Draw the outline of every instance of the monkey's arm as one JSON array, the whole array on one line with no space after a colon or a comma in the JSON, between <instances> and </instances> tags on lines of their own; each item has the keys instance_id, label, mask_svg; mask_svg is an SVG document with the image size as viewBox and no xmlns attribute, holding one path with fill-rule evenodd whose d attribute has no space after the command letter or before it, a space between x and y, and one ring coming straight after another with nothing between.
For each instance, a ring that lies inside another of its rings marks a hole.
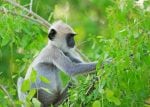
<instances>
[{"instance_id":1,"label":"monkey's arm","mask_svg":"<svg viewBox=\"0 0 150 107\"><path fill-rule=\"evenodd\" d=\"M65 56L69 57L70 60L75 63L81 63L84 62L80 59L75 57L73 57L73 55L68 54L64 53L65 55Z\"/></svg>"},{"instance_id":2,"label":"monkey's arm","mask_svg":"<svg viewBox=\"0 0 150 107\"><path fill-rule=\"evenodd\" d=\"M71 56L70 57L71 61L75 63L82 63L82 61L78 59Z\"/></svg>"},{"instance_id":3,"label":"monkey's arm","mask_svg":"<svg viewBox=\"0 0 150 107\"><path fill-rule=\"evenodd\" d=\"M84 63L84 61L78 52L74 51L72 55L71 56L71 57L75 63Z\"/></svg>"},{"instance_id":4,"label":"monkey's arm","mask_svg":"<svg viewBox=\"0 0 150 107\"><path fill-rule=\"evenodd\" d=\"M55 52L53 53L56 53L52 55L53 57L53 61L52 59L53 64L61 70L65 71L70 75L74 75L84 73L90 73L91 71L96 69L96 66L97 62L85 63L80 63L74 64L68 57L63 54L63 52L58 49L53 51Z\"/></svg>"}]
</instances>

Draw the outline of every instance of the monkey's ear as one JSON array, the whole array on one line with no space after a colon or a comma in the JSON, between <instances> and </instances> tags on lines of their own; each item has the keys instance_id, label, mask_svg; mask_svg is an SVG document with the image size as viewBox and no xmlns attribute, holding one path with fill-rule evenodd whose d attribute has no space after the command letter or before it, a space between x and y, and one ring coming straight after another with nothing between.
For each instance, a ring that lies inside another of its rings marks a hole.
<instances>
[{"instance_id":1,"label":"monkey's ear","mask_svg":"<svg viewBox=\"0 0 150 107\"><path fill-rule=\"evenodd\" d=\"M51 40L53 40L56 34L56 30L55 29L51 29L48 35L48 38Z\"/></svg>"}]
</instances>

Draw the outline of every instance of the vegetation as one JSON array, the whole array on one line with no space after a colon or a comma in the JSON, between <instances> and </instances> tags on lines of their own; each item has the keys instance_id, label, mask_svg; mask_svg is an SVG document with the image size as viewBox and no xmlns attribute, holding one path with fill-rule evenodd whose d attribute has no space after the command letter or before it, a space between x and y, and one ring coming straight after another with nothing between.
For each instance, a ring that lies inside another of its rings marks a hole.
<instances>
[{"instance_id":1,"label":"vegetation","mask_svg":"<svg viewBox=\"0 0 150 107\"><path fill-rule=\"evenodd\" d=\"M42 0L33 0L33 4L30 0L15 0L26 8L38 14L50 23L57 20L63 20L72 26L78 34L76 38L77 46L91 61L98 60L99 64L97 67L96 74L83 75L78 76L76 86L69 90L69 100L59 107L66 107L70 106L75 107L117 107L115 106L124 107L150 107L150 19L150 1L146 0L142 0L136 1L132 0L71 0L48 0L50 1ZM21 103L18 100L16 89L16 81L19 76L24 76L29 65L34 58L47 43L47 25L39 23L31 14L24 10L16 7L7 1L10 0L1 0L0 3L0 107L20 107ZM111 58L113 63L105 64L104 68L99 67L100 64L108 58ZM69 78L66 74L61 74L65 86ZM35 105L38 107L38 104L35 100ZM139 1L140 1L144 1L141 5Z\"/></svg>"}]
</instances>

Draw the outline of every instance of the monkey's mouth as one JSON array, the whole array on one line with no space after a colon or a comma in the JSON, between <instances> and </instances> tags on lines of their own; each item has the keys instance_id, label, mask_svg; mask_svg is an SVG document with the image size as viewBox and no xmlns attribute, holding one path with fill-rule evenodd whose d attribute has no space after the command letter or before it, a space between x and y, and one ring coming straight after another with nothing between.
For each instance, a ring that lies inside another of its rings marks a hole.
<instances>
[{"instance_id":1,"label":"monkey's mouth","mask_svg":"<svg viewBox=\"0 0 150 107\"><path fill-rule=\"evenodd\" d=\"M75 44L75 42L68 42L68 44L67 44L69 48L74 48Z\"/></svg>"},{"instance_id":2,"label":"monkey's mouth","mask_svg":"<svg viewBox=\"0 0 150 107\"><path fill-rule=\"evenodd\" d=\"M71 45L68 45L69 48L74 48L75 44Z\"/></svg>"}]
</instances>

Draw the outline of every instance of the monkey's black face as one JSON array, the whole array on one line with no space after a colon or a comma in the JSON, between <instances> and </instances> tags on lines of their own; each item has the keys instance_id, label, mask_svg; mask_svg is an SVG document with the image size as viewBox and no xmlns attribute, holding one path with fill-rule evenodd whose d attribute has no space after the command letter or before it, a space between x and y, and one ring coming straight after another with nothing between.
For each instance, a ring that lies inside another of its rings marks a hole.
<instances>
[{"instance_id":1,"label":"monkey's black face","mask_svg":"<svg viewBox=\"0 0 150 107\"><path fill-rule=\"evenodd\" d=\"M67 33L66 38L67 46L71 48L73 48L75 46L75 42L74 38L75 34L70 34L72 33L68 34Z\"/></svg>"}]
</instances>

